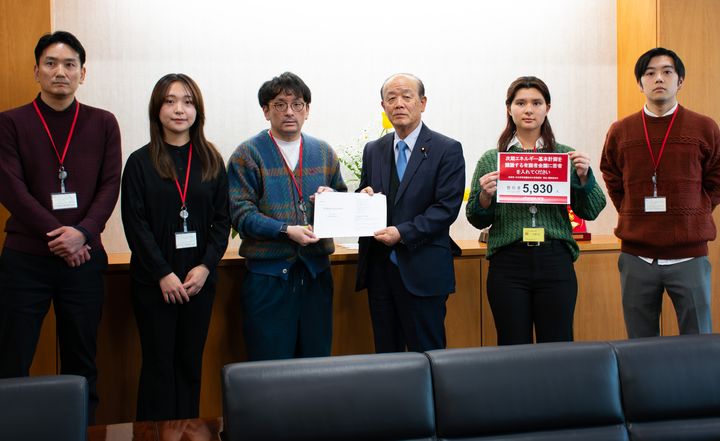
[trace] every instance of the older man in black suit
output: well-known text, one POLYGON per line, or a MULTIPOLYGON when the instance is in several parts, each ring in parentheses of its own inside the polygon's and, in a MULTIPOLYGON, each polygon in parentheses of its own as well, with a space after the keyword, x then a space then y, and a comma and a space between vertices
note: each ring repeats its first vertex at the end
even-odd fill
POLYGON ((445 321, 447 296, 455 290, 453 251, 458 249, 449 235, 449 228, 457 217, 464 193, 465 167, 461 143, 431 130, 420 121, 427 101, 422 80, 410 74, 396 74, 386 80, 381 89, 381 104, 396 131, 367 144, 364 150, 360 191, 371 194, 382 193, 387 196, 388 227, 374 233, 374 237, 360 238, 357 290, 367 287, 376 352, 420 351, 446 348, 445 321))

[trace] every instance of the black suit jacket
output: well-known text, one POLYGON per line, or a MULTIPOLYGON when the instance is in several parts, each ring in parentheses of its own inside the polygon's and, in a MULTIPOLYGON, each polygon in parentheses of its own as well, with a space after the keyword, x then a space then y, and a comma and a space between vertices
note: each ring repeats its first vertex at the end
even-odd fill
MULTIPOLYGON (((460 142, 433 131, 423 124, 411 155, 403 178, 398 187, 392 208, 393 223, 400 233, 402 241, 394 246, 403 283, 410 292, 419 296, 445 295, 455 291, 455 283, 452 251, 458 248, 449 236, 449 227, 456 219, 463 199, 465 183, 465 163, 460 142)), ((393 132, 365 145, 360 189, 370 186, 375 193, 389 194, 394 161, 393 132)), ((363 289, 367 286, 368 260, 379 254, 370 250, 384 246, 371 237, 360 238, 356 289, 363 289)))

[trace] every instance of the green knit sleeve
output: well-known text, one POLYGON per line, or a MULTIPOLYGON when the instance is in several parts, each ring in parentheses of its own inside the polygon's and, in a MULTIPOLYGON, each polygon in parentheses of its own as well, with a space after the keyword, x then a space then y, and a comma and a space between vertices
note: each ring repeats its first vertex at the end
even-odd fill
POLYGON ((606 199, 601 187, 599 186, 590 167, 588 173, 587 180, 584 186, 581 184, 577 173, 573 172, 571 179, 571 206, 573 210, 577 215, 586 220, 595 220, 606 205, 606 199))
POLYGON ((466 216, 469 222, 477 228, 481 229, 491 225, 494 221, 495 216, 496 200, 494 196, 490 206, 486 209, 481 206, 479 202, 479 197, 481 190, 479 181, 481 177, 486 174, 497 170, 497 156, 498 152, 495 148, 484 153, 477 163, 471 183, 471 188, 466 209, 466 216))
MULTIPOLYGON (((571 207, 577 215, 586 220, 595 220, 606 204, 605 196, 594 175, 592 168, 588 168, 588 175, 585 185, 581 184, 580 179, 572 162, 570 162, 571 170, 571 207)), ((563 153, 576 151, 571 147, 557 143, 556 146, 556 151, 563 153)))

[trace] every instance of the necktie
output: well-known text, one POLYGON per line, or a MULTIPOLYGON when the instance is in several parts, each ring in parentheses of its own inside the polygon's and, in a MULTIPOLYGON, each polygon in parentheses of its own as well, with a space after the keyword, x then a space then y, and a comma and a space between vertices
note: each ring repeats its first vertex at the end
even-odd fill
POLYGON ((409 148, 407 144, 401 140, 397 144, 398 154, 396 163, 396 167, 399 180, 401 182, 407 165, 407 153, 406 153, 409 148))
MULTIPOLYGON (((407 150, 409 150, 409 147, 404 141, 400 140, 397 144, 398 154, 396 162, 396 168, 399 181, 403 181, 402 180, 407 164, 407 150)), ((395 250, 391 250, 390 259, 393 264, 398 265, 397 258, 395 250)))

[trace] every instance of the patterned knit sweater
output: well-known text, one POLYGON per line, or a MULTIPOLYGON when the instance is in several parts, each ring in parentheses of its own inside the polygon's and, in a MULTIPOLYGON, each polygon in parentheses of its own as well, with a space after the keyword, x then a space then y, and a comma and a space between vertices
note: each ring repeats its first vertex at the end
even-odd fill
MULTIPOLYGON (((242 238, 239 253, 250 260, 263 261, 271 267, 285 268, 300 258, 314 274, 326 264, 327 256, 334 251, 333 239, 322 239, 317 243, 302 247, 280 233, 282 224, 303 225, 302 214, 299 208, 297 191, 286 169, 284 160, 269 135, 268 129, 240 144, 230 158, 228 168, 231 222, 242 238)), ((319 186, 327 186, 339 191, 348 190, 341 175, 339 162, 335 153, 328 144, 303 133, 302 174, 297 166, 293 172, 302 190, 309 223, 313 223, 313 205, 309 199, 317 190, 319 186)), ((248 266, 252 269, 252 262, 248 266)))
MULTIPOLYGON (((489 236, 487 255, 488 260, 501 248, 522 240, 522 230, 531 224, 530 204, 498 204, 495 197, 487 209, 482 208, 479 202, 481 188, 479 183, 481 176, 497 170, 498 149, 493 149, 484 153, 477 163, 472 182, 471 190, 466 209, 466 215, 470 223, 479 229, 492 225, 489 236)), ((536 224, 545 229, 545 241, 554 239, 564 241, 570 250, 574 261, 579 255, 579 248, 572 236, 572 228, 567 210, 565 205, 557 205, 537 204, 536 224)), ((605 197, 590 168, 589 172, 586 184, 582 186, 573 165, 571 175, 571 206, 574 212, 583 219, 594 220, 606 205, 605 197)), ((567 153, 575 149, 557 143, 553 153, 567 153)), ((523 152, 522 147, 513 146, 507 151, 514 152, 523 152)))
MULTIPOLYGON (((46 233, 64 225, 80 227, 89 237, 89 244, 94 251, 102 249, 101 233, 116 204, 119 192, 122 161, 120 131, 115 117, 108 111, 81 104, 75 130, 64 164, 68 174, 66 188, 68 192, 77 192, 77 209, 52 210, 51 193, 59 192, 58 161, 49 138, 32 104, 27 104, 0 114, 0 201, 11 214, 5 227, 7 235, 4 247, 34 255, 50 255, 46 233)), ((38 95, 36 101, 48 125, 58 149, 62 152, 75 114, 76 100, 63 111, 52 110, 38 95)))
MULTIPOLYGON (((717 123, 710 118, 680 106, 657 170, 657 194, 666 198, 666 212, 645 213, 644 198, 653 195, 652 177, 653 167, 644 132, 640 111, 614 123, 608 131, 600 165, 609 195, 618 211, 618 224, 614 234, 622 240, 622 251, 634 255, 653 258, 670 259, 704 256, 708 253, 707 241, 715 239, 716 231, 712 216, 713 209, 720 201, 720 130, 717 123)), ((655 158, 657 158, 672 115, 660 117, 646 117, 648 133, 655 158)))

